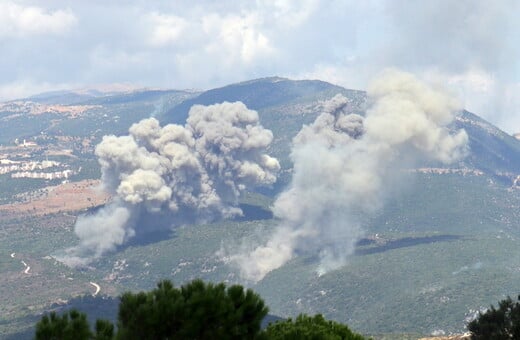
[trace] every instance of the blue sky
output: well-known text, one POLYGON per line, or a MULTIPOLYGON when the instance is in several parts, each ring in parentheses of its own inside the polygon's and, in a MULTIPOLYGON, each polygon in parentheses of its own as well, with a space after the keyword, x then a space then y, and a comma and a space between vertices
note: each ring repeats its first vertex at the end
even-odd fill
POLYGON ((393 0, 336 1, 332 0, 184 1, 98 1, 30 1, 0 0, 0 100, 12 99, 44 91, 116 84, 123 88, 127 86, 207 89, 239 81, 275 75, 298 79, 308 78, 324 80, 350 88, 365 89, 370 79, 388 67, 396 67, 413 73, 422 78, 451 88, 468 109, 482 116, 508 132, 520 132, 520 2, 513 0, 494 1, 468 0, 449 1, 393 0))

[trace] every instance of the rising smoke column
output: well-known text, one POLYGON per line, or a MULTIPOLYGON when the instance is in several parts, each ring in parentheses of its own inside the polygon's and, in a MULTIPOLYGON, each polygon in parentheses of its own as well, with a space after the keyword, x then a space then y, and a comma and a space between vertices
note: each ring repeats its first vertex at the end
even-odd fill
POLYGON ((279 223, 274 232, 264 244, 251 249, 244 246, 240 252, 224 258, 239 267, 243 278, 254 281, 261 280, 267 273, 281 266, 298 254, 319 255, 320 261, 317 271, 320 275, 344 265, 348 255, 353 253, 355 244, 363 234, 360 217, 370 215, 382 207, 384 195, 388 192, 388 173, 403 174, 396 169, 403 159, 425 157, 447 163, 455 161, 464 156, 467 150, 468 135, 463 130, 451 135, 446 127, 460 108, 457 102, 444 91, 430 87, 410 74, 388 69, 367 90, 369 105, 365 117, 353 113, 348 99, 339 94, 323 105, 322 112, 312 125, 304 126, 294 139, 291 156, 294 166, 294 174, 289 188, 280 195, 274 203, 273 212, 279 223))
POLYGON ((135 235, 136 231, 143 227, 137 221, 141 214, 169 212, 168 220, 172 223, 168 227, 185 223, 206 222, 221 218, 228 218, 242 214, 238 204, 238 196, 248 187, 273 184, 280 167, 278 161, 264 153, 273 138, 272 132, 260 126, 257 112, 250 110, 241 102, 225 103, 209 106, 194 105, 191 109, 185 126, 171 124, 161 127, 155 118, 144 119, 130 127, 128 136, 105 136, 95 151, 101 165, 103 186, 113 197, 112 201, 93 215, 83 215, 76 221, 75 232, 80 240, 79 246, 65 250, 67 254, 58 257, 69 265, 83 265, 122 244, 135 235))

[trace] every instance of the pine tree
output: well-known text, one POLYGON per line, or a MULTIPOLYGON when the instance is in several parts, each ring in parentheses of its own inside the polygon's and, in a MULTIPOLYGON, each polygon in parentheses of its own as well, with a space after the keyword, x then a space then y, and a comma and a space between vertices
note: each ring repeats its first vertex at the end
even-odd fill
POLYGON ((126 293, 122 296, 118 318, 118 339, 166 339, 170 338, 181 339, 255 339, 260 333, 261 322, 268 310, 260 296, 249 290, 245 291, 243 287, 236 285, 228 288, 223 284, 204 283, 200 280, 195 280, 177 289, 170 281, 161 281, 155 289, 147 293, 126 293))
POLYGON ((482 313, 474 320, 468 324, 467 328, 472 334, 472 339, 478 340, 481 339, 507 340, 512 339, 520 339, 520 294, 516 303, 509 296, 504 300, 500 301, 498 310, 492 305, 486 312, 482 313))
POLYGON ((289 319, 284 321, 280 321, 269 325, 265 331, 266 338, 272 340, 364 340, 362 336, 351 331, 346 325, 325 319, 322 315, 319 314, 312 317, 301 313, 295 320, 289 319))
POLYGON ((52 312, 48 315, 44 315, 41 320, 37 323, 35 336, 36 340, 52 340, 56 339, 65 340, 84 340, 91 339, 93 336, 90 330, 88 321, 86 315, 73 309, 59 317, 55 312, 52 312))

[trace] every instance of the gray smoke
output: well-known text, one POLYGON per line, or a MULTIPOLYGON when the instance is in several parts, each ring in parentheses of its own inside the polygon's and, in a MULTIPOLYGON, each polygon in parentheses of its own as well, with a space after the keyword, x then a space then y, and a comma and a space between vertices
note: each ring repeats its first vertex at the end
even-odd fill
POLYGON ((269 272, 281 266, 298 254, 319 255, 320 261, 317 271, 320 275, 344 265, 354 250, 355 243, 363 234, 360 216, 370 215, 382 207, 384 194, 388 191, 387 176, 405 156, 412 154, 449 163, 463 157, 467 150, 467 134, 462 130, 452 135, 446 127, 452 120, 459 107, 458 103, 444 91, 430 87, 410 74, 388 69, 382 76, 374 81, 368 90, 369 106, 365 117, 352 113, 349 100, 339 94, 323 105, 322 111, 313 124, 304 127, 294 139, 291 156, 294 164, 294 174, 289 188, 278 197, 274 204, 273 210, 280 223, 273 233, 263 245, 252 247, 243 246, 240 252, 225 256, 226 260, 238 266, 244 279, 259 281, 269 272))
POLYGON ((82 265, 123 244, 144 226, 137 220, 143 214, 168 212, 169 227, 180 224, 211 221, 216 219, 232 217, 243 214, 238 205, 239 194, 249 187, 274 184, 279 167, 278 161, 265 153, 273 138, 272 132, 260 126, 257 112, 250 110, 241 102, 225 103, 208 106, 195 105, 191 109, 185 126, 171 124, 161 127, 155 118, 145 119, 131 126, 128 136, 105 136, 95 151, 101 165, 103 185, 113 197, 112 201, 93 215, 80 216, 75 226, 75 232, 80 240, 79 246, 68 249, 60 259, 71 265, 82 265))
POLYGON ((379 64, 399 66, 418 72, 424 71, 440 78, 443 83, 452 82, 454 88, 458 88, 462 97, 466 97, 466 109, 472 110, 511 134, 520 128, 518 97, 518 56, 520 52, 517 35, 520 28, 520 24, 517 18, 520 10, 520 2, 515 0, 488 1, 484 0, 439 0, 426 2, 422 1, 392 0, 385 3, 385 13, 389 16, 393 38, 391 42, 374 54, 380 58, 379 64))

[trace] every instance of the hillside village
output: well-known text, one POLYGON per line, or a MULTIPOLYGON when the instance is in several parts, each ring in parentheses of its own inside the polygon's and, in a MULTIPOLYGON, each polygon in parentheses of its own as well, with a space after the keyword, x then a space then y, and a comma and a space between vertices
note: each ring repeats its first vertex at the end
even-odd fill
POLYGON ((62 179, 66 180, 72 175, 77 173, 82 169, 71 169, 71 166, 67 163, 51 160, 42 153, 42 149, 35 142, 23 140, 23 142, 14 147, 0 147, 0 175, 9 174, 12 179, 24 178, 43 179, 47 180, 62 179))

